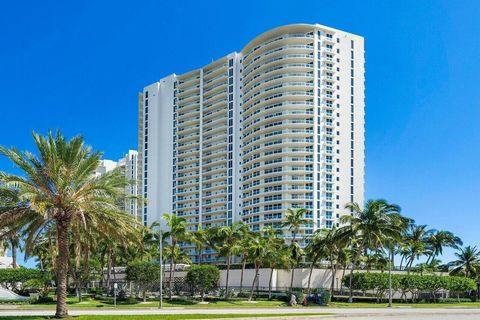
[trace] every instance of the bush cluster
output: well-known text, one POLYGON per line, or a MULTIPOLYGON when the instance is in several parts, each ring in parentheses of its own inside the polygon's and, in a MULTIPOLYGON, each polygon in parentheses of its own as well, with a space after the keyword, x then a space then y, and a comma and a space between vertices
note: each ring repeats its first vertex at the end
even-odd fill
POLYGON ((220 274, 219 270, 216 266, 210 265, 193 265, 188 271, 186 278, 186 282, 189 284, 192 289, 192 292, 199 292, 203 302, 205 293, 212 289, 216 287, 220 278, 220 274))
MULTIPOLYGON (((429 293, 434 301, 436 300, 436 294, 442 291, 448 291, 458 297, 462 293, 468 292, 476 289, 476 285, 475 281, 469 278, 450 276, 424 275, 404 275, 394 274, 392 277, 392 290, 401 293, 403 298, 406 299, 407 293, 411 294, 413 301, 422 293, 429 293)), ((389 278, 387 273, 353 273, 352 289, 364 292, 373 291, 377 299, 382 299, 388 291, 389 287, 389 278)), ((349 285, 349 276, 343 277, 343 284, 348 287, 349 285)))
POLYGON ((11 290, 24 295, 29 294, 25 290, 36 292, 34 291, 38 291, 47 290, 48 295, 48 289, 49 283, 51 279, 51 275, 47 272, 42 271, 37 269, 26 268, 20 267, 22 268, 8 269, 0 269, 0 284, 4 287, 11 290))

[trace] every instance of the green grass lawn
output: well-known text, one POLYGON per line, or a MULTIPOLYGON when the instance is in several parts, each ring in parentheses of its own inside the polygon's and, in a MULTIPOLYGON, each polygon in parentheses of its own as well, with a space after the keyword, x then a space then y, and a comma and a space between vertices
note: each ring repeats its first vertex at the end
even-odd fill
MULTIPOLYGON (((180 308, 204 309, 209 308, 251 308, 264 307, 268 308, 289 307, 286 302, 275 300, 268 300, 260 299, 252 303, 242 300, 234 299, 226 301, 221 300, 211 301, 207 304, 201 304, 196 301, 187 299, 179 299, 171 301, 164 300, 164 308, 171 308, 175 307, 180 308)), ((88 297, 79 303, 76 297, 68 297, 68 309, 114 309, 113 298, 103 298, 99 300, 94 300, 88 297)), ((416 308, 480 308, 480 302, 465 302, 457 303, 414 303, 394 303, 393 307, 416 308)), ((359 302, 350 303, 342 302, 332 302, 325 308, 384 308, 388 305, 385 303, 359 302)), ((34 304, 25 303, 13 305, 0 305, 0 309, 12 309, 12 307, 24 310, 38 310, 42 309, 53 310, 55 307, 55 302, 50 303, 34 304)), ((145 303, 133 300, 129 302, 118 302, 116 309, 158 308, 158 301, 151 300, 145 303)), ((307 307, 320 307, 315 304, 311 304, 307 307)))
MULTIPOLYGON (((70 319, 81 320, 132 320, 136 319, 145 320, 176 320, 199 319, 221 319, 244 318, 252 317, 259 318, 271 318, 278 317, 279 314, 229 314, 185 314, 181 315, 104 315, 106 316, 96 315, 74 316, 70 319)), ((0 316, 0 320, 16 319, 37 320, 52 319, 51 317, 43 316, 38 316, 4 317, 0 316)), ((281 317, 306 316, 315 316, 330 315, 326 313, 318 314, 320 313, 291 313, 289 314, 282 314, 281 317)))
MULTIPOLYGON (((250 308, 261 307, 276 307, 287 306, 287 302, 272 300, 273 301, 264 300, 260 300, 250 303, 246 301, 237 300, 221 301, 223 300, 215 301, 211 301, 207 304, 200 304, 196 301, 188 300, 174 300, 171 302, 164 300, 164 307, 168 308, 172 307, 193 308, 229 308, 246 307, 250 308)), ((84 299, 80 304, 77 299, 73 297, 68 299, 68 307, 72 309, 97 308, 114 308, 113 300, 108 298, 100 300, 84 299)), ((156 301, 149 301, 145 303, 141 302, 117 302, 117 308, 154 308, 158 307, 158 300, 156 301)), ((36 304, 23 304, 17 305, 19 309, 55 309, 55 302, 50 303, 36 304)))

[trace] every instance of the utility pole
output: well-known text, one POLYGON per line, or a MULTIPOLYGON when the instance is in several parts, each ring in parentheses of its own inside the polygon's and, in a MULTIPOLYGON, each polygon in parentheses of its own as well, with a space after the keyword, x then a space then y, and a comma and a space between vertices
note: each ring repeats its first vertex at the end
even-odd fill
POLYGON ((163 250, 163 246, 162 248, 163 242, 163 233, 160 226, 159 228, 159 262, 160 266, 159 271, 160 269, 159 276, 159 304, 158 308, 163 310, 163 269, 162 271, 163 261, 162 256, 163 250))

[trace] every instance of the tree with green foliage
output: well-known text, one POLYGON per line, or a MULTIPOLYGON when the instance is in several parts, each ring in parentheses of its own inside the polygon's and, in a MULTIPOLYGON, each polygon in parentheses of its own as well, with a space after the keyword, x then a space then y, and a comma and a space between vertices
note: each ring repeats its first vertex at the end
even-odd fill
POLYGON ((458 252, 454 252, 457 259, 449 263, 451 269, 450 273, 453 275, 463 275, 466 277, 472 277, 472 278, 476 277, 476 270, 480 265, 480 251, 476 247, 468 246, 467 247, 458 249, 458 252))
POLYGON ((205 246, 205 244, 207 240, 207 230, 203 229, 201 224, 198 224, 197 229, 191 233, 191 240, 194 245, 195 245, 197 256, 197 260, 198 264, 202 264, 202 260, 203 250, 205 246))
POLYGON ((191 287, 194 292, 196 291, 200 293, 202 303, 204 300, 205 293, 217 286, 220 279, 220 273, 218 267, 211 265, 192 265, 187 273, 186 281, 191 287))
MULTIPOLYGON (((400 239, 403 230, 404 230, 407 220, 400 215, 400 208, 396 205, 390 204, 383 200, 368 200, 363 209, 356 203, 348 203, 345 208, 354 213, 351 215, 345 215, 341 217, 341 221, 345 226, 340 229, 341 238, 356 242, 356 252, 354 257, 350 274, 350 279, 353 280, 352 277, 355 267, 359 263, 361 255, 368 249, 372 248, 377 250, 381 250, 385 249, 392 239, 400 239)), ((353 302, 353 289, 350 284, 349 302, 353 302)))
POLYGON ((185 218, 177 216, 174 214, 170 214, 164 213, 163 218, 167 223, 168 232, 167 230, 164 234, 164 237, 170 239, 170 243, 169 248, 167 246, 167 255, 170 261, 169 280, 169 289, 168 296, 170 300, 172 299, 173 285, 175 268, 176 260, 177 262, 181 251, 178 245, 180 241, 190 241, 190 235, 187 230, 187 226, 185 218))
POLYGON ((303 226, 312 222, 305 218, 308 211, 304 208, 289 208, 284 215, 284 221, 282 226, 288 228, 292 235, 292 241, 291 239, 290 249, 292 256, 292 261, 291 276, 290 287, 292 289, 295 270, 295 268, 303 255, 303 250, 297 242, 297 236, 300 232, 302 226, 303 226))
POLYGON ((250 253, 249 254, 254 264, 254 277, 252 282, 250 295, 248 301, 252 301, 253 297, 254 289, 255 284, 258 278, 259 269, 265 261, 267 250, 266 240, 257 233, 255 233, 251 240, 249 245, 249 249, 250 253))
POLYGON ((155 263, 142 261, 136 261, 138 262, 133 262, 127 265, 125 272, 127 282, 128 281, 132 281, 137 287, 139 292, 143 293, 142 294, 143 301, 146 302, 146 293, 148 288, 151 284, 156 282, 160 271, 159 265, 155 263))
POLYGON ((249 258, 249 243, 252 236, 253 232, 248 229, 249 228, 243 228, 242 231, 241 239, 237 242, 233 249, 233 254, 240 257, 242 263, 242 267, 240 277, 240 284, 239 293, 240 295, 243 291, 244 273, 245 273, 246 265, 249 258))
POLYGON ((51 131, 46 137, 33 132, 33 137, 38 153, 20 152, 15 148, 0 147, 0 152, 22 171, 22 176, 0 172, 0 194, 15 192, 18 201, 4 203, 0 203, 0 228, 15 226, 22 226, 26 234, 26 247, 31 247, 40 234, 50 231, 55 235, 55 248, 58 252, 55 267, 57 286, 57 302, 56 317, 68 317, 66 299, 70 252, 69 244, 72 225, 81 226, 82 232, 91 234, 100 233, 114 237, 120 241, 134 241, 139 242, 136 221, 127 213, 119 209, 118 202, 126 200, 125 188, 129 183, 118 169, 97 177, 94 172, 100 164, 101 152, 93 152, 91 148, 85 145, 83 138, 75 137, 67 141, 58 130, 55 136, 51 131))
POLYGON ((290 263, 290 259, 289 252, 286 250, 284 238, 280 237, 281 233, 281 230, 275 229, 272 227, 266 227, 262 229, 262 236, 265 240, 266 250, 264 260, 264 264, 270 268, 270 272, 268 290, 268 296, 270 300, 272 297, 272 282, 274 270, 288 267, 290 263))
POLYGON ((236 222, 231 225, 221 227, 217 230, 217 234, 219 238, 218 253, 219 256, 225 257, 226 268, 225 298, 228 299, 229 295, 229 276, 232 256, 235 251, 235 247, 241 240, 245 232, 249 228, 241 222, 236 222))
POLYGON ((429 264, 437 257, 443 253, 443 248, 447 247, 452 248, 457 248, 463 244, 462 240, 451 232, 442 230, 435 230, 427 237, 426 241, 428 249, 428 257, 426 263, 429 264))

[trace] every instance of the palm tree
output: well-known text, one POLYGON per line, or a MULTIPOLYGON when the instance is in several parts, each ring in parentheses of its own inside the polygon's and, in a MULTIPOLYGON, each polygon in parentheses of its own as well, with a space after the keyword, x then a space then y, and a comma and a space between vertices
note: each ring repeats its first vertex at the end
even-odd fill
POLYGON ((406 269, 409 274, 413 265, 413 262, 417 259, 422 255, 427 254, 428 250, 427 243, 430 236, 435 230, 428 230, 426 225, 420 225, 410 224, 409 228, 408 228, 406 233, 403 237, 407 247, 404 247, 403 252, 406 258, 406 269))
POLYGON ((15 224, 24 226, 28 241, 37 239, 41 233, 51 232, 56 238, 55 248, 58 253, 55 267, 57 284, 57 305, 55 317, 68 317, 66 300, 69 258, 69 235, 72 224, 82 225, 85 230, 91 230, 108 235, 114 235, 120 239, 139 241, 136 230, 136 222, 132 217, 118 208, 117 204, 125 199, 125 187, 128 183, 120 171, 116 170, 97 177, 93 174, 100 163, 101 153, 92 151, 84 142, 83 138, 78 136, 67 141, 58 130, 55 136, 51 132, 45 137, 33 132, 33 138, 39 155, 28 152, 21 152, 14 148, 0 147, 0 153, 7 157, 23 172, 22 176, 0 172, 0 179, 2 187, 1 193, 16 192, 19 200, 13 204, 8 202, 0 211, 0 229, 15 224))
POLYGON ((303 208, 289 208, 285 213, 284 221, 282 225, 283 227, 287 227, 288 229, 292 234, 292 242, 296 242, 296 235, 300 232, 301 226, 310 222, 310 221, 304 218, 304 217, 307 212, 307 210, 303 208))
POLYGON ((163 255, 167 259, 171 261, 170 269, 169 286, 169 299, 171 299, 174 288, 174 281, 176 265, 180 263, 188 264, 192 263, 187 253, 183 250, 177 245, 170 244, 165 246, 163 250, 163 255))
MULTIPOLYGON (((311 278, 313 271, 313 269, 317 263, 321 258, 326 258, 327 256, 326 248, 326 244, 325 240, 329 232, 329 229, 320 229, 316 230, 305 249, 306 256, 308 261, 310 261, 310 267, 308 279, 307 289, 310 294, 311 286, 311 278)), ((333 262, 332 258, 330 261, 333 262)))
POLYGON ((229 226, 224 226, 218 229, 218 237, 219 235, 221 245, 219 246, 218 255, 225 257, 227 269, 226 272, 225 297, 225 299, 228 299, 229 292, 228 291, 229 279, 229 275, 232 255, 238 242, 241 241, 243 235, 248 227, 241 222, 236 222, 229 226))
POLYGON ((451 274, 457 275, 458 274, 462 274, 466 277, 473 277, 477 268, 479 268, 480 264, 480 251, 475 247, 469 246, 463 248, 459 248, 455 255, 457 258, 457 260, 450 262, 449 265, 452 269, 451 270, 451 274))
POLYGON ((169 292, 169 299, 172 299, 174 268, 176 261, 178 251, 177 248, 179 242, 185 241, 189 238, 189 234, 186 229, 187 227, 186 220, 182 217, 177 216, 173 214, 169 214, 165 213, 162 218, 166 221, 168 230, 164 234, 164 238, 170 238, 170 253, 169 257, 170 259, 169 292))
POLYGON ((274 270, 288 266, 290 262, 289 252, 285 248, 285 242, 284 238, 279 237, 281 234, 281 230, 275 229, 272 227, 266 227, 262 229, 262 235, 265 242, 266 247, 265 256, 265 261, 266 265, 270 268, 269 287, 269 299, 273 298, 272 297, 272 284, 273 274, 274 270))
POLYGON ((429 255, 426 262, 428 264, 433 261, 437 257, 443 253, 443 247, 457 248, 463 244, 460 238, 455 236, 454 234, 448 231, 444 231, 434 231, 430 234, 426 240, 429 251, 429 255))
POLYGON ((207 233, 205 229, 203 229, 201 224, 199 224, 196 230, 192 232, 191 237, 192 242, 195 246, 197 254, 198 259, 197 257, 198 264, 201 264, 202 262, 203 249, 207 240, 206 237, 207 237, 207 233))
POLYGON ((244 273, 249 256, 249 243, 252 236, 252 232, 246 228, 244 229, 241 238, 241 240, 235 245, 233 249, 233 253, 237 256, 240 256, 242 264, 242 266, 240 278, 240 285, 239 294, 241 294, 243 290, 243 287, 244 273))
POLYGON ((290 247, 290 250, 292 254, 293 264, 292 262, 291 276, 290 287, 292 287, 294 278, 295 268, 299 260, 303 254, 303 251, 300 246, 292 244, 297 243, 296 235, 300 232, 301 227, 306 224, 310 223, 310 221, 304 218, 305 214, 309 211, 303 208, 289 208, 285 213, 284 218, 283 227, 287 227, 292 234, 292 243, 290 247))
POLYGON ((345 250, 341 250, 348 244, 339 235, 338 229, 334 228, 329 229, 325 237, 322 242, 327 259, 330 261, 331 278, 331 287, 330 289, 331 293, 331 297, 333 297, 334 293, 335 277, 338 267, 347 257, 345 250))
POLYGON ((0 232, 0 239, 3 239, 3 245, 5 249, 6 250, 9 246, 12 254, 12 268, 15 268, 14 269, 18 267, 17 262, 17 249, 19 248, 20 242, 20 232, 19 228, 8 228, 0 232))
POLYGON ((288 246, 288 250, 290 255, 290 260, 291 264, 290 267, 291 273, 290 286, 290 290, 293 290, 293 285, 294 275, 295 269, 305 253, 304 249, 302 248, 298 242, 293 242, 288 246))
MULTIPOLYGON (((3 242, 3 246, 6 251, 9 246, 12 253, 12 267, 17 269, 17 249, 20 243, 21 229, 21 225, 15 224, 14 225, 3 229, 5 230, 0 231, 0 238, 3 242)), ((19 200, 18 195, 18 191, 3 187, 3 191, 4 192, 0 191, 0 213, 4 212, 1 210, 8 210, 11 206, 15 206, 15 205, 19 200)))
POLYGON ((395 205, 389 204, 384 200, 369 200, 363 209, 356 203, 350 203, 345 206, 354 214, 341 216, 341 222, 346 225, 340 230, 341 238, 353 240, 356 245, 356 252, 353 261, 350 273, 349 296, 349 302, 353 302, 353 274, 355 267, 358 263, 362 253, 369 248, 378 249, 384 249, 391 239, 399 239, 404 228, 405 220, 400 215, 400 208, 395 205))
POLYGON ((254 271, 255 269, 254 277, 252 282, 250 295, 248 301, 252 301, 254 289, 255 284, 258 278, 258 273, 259 269, 262 265, 265 259, 267 251, 267 247, 265 239, 257 233, 251 239, 249 247, 250 251, 250 255, 254 264, 254 271))

